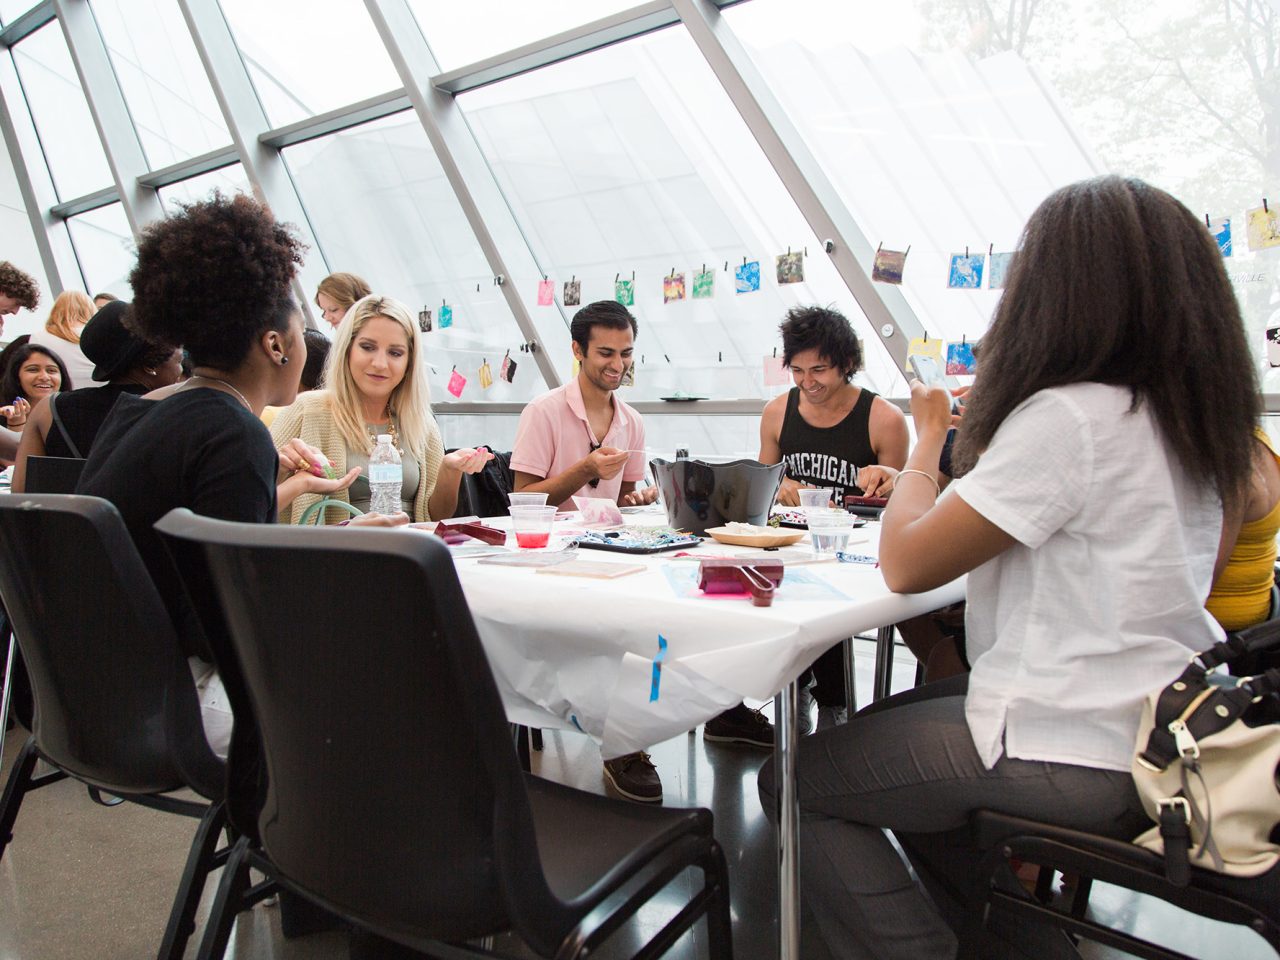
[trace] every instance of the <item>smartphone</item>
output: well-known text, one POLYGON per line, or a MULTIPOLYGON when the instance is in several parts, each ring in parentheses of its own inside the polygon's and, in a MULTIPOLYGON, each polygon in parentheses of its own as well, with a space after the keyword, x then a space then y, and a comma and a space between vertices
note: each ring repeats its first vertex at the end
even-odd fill
POLYGON ((928 387, 941 387, 946 390, 946 384, 942 369, 935 358, 921 355, 912 355, 908 357, 908 361, 917 378, 928 387))

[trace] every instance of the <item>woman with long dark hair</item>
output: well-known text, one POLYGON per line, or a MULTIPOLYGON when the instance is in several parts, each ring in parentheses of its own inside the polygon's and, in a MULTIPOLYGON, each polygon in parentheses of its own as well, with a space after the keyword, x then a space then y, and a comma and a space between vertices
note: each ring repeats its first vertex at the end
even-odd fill
MULTIPOLYGON (((887 585, 899 592, 922 592, 967 574, 967 648, 973 671, 887 699, 802 744, 800 753, 801 855, 805 894, 835 957, 952 957, 958 931, 982 897, 981 856, 968 839, 969 814, 984 808, 1128 840, 1148 826, 1129 771, 1143 699, 1223 635, 1203 604, 1235 531, 1222 528, 1247 489, 1259 405, 1255 376, 1237 303, 1215 244, 1196 217, 1171 196, 1140 181, 1106 177, 1061 188, 1040 206, 1026 227, 1006 289, 983 345, 982 369, 969 398, 954 453, 961 477, 939 498, 936 472, 950 417, 947 391, 912 382, 912 411, 919 437, 883 518, 879 560, 887 585), (930 896, 919 890, 882 828, 893 830, 930 896)), ((1052 956, 1063 942, 1022 930, 999 933, 1005 952, 1052 956)), ((759 778, 766 811, 773 811, 771 765, 759 778)))
POLYGON ((74 386, 67 369, 61 358, 50 349, 28 342, 15 350, 10 356, 9 365, 0 381, 0 399, 4 405, 0 407, 0 424, 14 430, 22 430, 33 407, 42 400, 59 392, 72 390, 74 386))

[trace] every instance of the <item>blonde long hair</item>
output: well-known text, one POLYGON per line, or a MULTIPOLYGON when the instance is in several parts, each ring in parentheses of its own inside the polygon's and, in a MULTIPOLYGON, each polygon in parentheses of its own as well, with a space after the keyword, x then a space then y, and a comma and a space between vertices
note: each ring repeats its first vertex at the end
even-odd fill
POLYGON ((45 325, 46 331, 59 339, 75 344, 79 344, 80 338, 79 329, 95 314, 96 308, 87 294, 77 291, 65 291, 56 298, 45 325))
POLYGON ((400 325, 406 335, 409 350, 404 378, 390 396, 389 406, 398 423, 398 439, 405 452, 420 460, 425 454, 429 436, 434 425, 421 337, 406 305, 389 297, 369 295, 356 302, 339 325, 325 367, 324 383, 337 429, 350 449, 372 452, 373 444, 365 426, 361 393, 350 373, 349 355, 360 330, 371 318, 382 317, 400 325))

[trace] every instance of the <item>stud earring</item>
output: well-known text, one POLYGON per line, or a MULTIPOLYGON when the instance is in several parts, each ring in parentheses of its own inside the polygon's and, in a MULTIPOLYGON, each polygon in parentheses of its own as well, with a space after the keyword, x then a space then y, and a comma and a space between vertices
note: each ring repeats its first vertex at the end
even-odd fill
POLYGON ((279 361, 282 366, 288 364, 289 360, 289 356, 282 356, 279 361))

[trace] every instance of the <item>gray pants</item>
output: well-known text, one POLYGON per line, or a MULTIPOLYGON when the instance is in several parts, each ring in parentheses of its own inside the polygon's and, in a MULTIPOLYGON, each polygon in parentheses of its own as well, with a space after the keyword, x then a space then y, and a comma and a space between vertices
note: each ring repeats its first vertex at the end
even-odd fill
MULTIPOLYGON (((972 811, 987 809, 1128 840, 1149 826, 1129 774, 1066 764, 1001 758, 991 771, 982 766, 962 710, 968 678, 962 675, 912 690, 868 707, 843 725, 801 740, 798 762, 802 894, 834 956, 842 960, 953 957, 957 949, 957 936, 985 895, 981 852, 970 842, 968 820, 972 811), (882 827, 893 831, 929 894, 916 885, 882 827)), ((1018 943, 1018 948, 994 951, 1045 956, 1046 940, 1030 932, 1018 932, 1000 939, 1018 943)), ((777 817, 772 759, 759 775, 760 796, 767 817, 777 817)))

